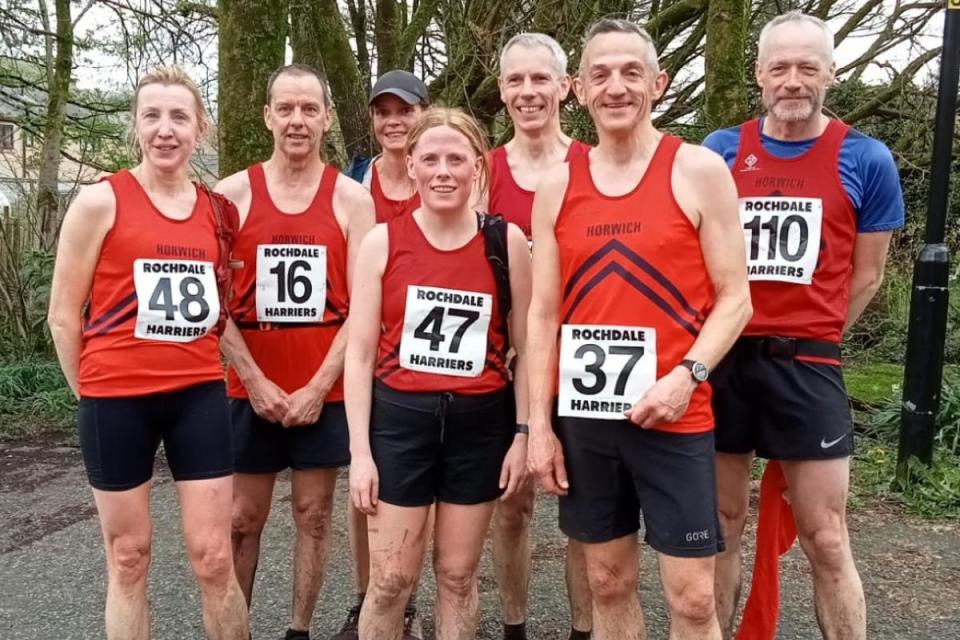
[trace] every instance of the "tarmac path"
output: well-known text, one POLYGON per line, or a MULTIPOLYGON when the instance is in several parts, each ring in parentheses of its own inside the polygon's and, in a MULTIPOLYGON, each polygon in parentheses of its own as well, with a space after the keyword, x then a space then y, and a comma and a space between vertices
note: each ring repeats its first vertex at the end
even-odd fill
MULTIPOLYGON (((0 444, 0 640, 91 639, 103 637, 102 613, 105 591, 103 552, 97 517, 77 449, 49 444, 0 444)), ((934 638, 960 638, 960 525, 914 521, 890 510, 870 509, 851 514, 851 535, 867 593, 869 639, 908 640, 934 638)), ((198 592, 189 571, 181 541, 181 527, 173 483, 162 462, 157 465, 152 502, 155 530, 150 586, 153 639, 176 640, 202 638, 198 592)), ((252 615, 254 639, 282 639, 289 613, 292 524, 289 512, 289 480, 283 475, 276 488, 275 507, 264 535, 252 615)), ((565 639, 569 628, 562 562, 565 543, 556 526, 556 499, 539 496, 534 523, 533 579, 528 627, 531 639, 565 639)), ((331 561, 314 620, 312 637, 324 640, 337 630, 353 597, 345 518, 346 476, 339 483, 331 561)), ((787 640, 820 638, 813 615, 809 570, 796 547, 784 561, 783 596, 784 609, 778 638, 787 640)), ((651 640, 667 638, 667 620, 659 588, 655 556, 647 549, 643 550, 641 595, 651 640)), ((499 612, 490 558, 487 552, 480 571, 481 615, 479 639, 494 640, 500 637, 499 612)), ((432 577, 426 577, 419 598, 428 631, 432 628, 430 611, 434 590, 432 577)))

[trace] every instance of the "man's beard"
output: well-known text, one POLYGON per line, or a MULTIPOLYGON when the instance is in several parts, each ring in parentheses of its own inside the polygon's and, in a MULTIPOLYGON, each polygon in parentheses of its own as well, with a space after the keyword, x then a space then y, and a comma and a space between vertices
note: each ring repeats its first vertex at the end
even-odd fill
POLYGON ((784 122, 801 122, 810 119, 817 112, 817 108, 818 101, 814 98, 809 98, 802 101, 794 101, 795 105, 793 108, 788 108, 783 105, 782 101, 775 101, 771 104, 767 106, 768 111, 778 120, 784 122))

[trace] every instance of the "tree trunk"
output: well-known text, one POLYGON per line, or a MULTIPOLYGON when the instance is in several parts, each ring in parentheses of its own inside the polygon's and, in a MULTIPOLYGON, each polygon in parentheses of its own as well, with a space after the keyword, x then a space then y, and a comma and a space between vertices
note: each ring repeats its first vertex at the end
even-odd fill
POLYGON ((284 63, 287 28, 287 0, 219 0, 219 173, 221 177, 231 174, 268 157, 272 150, 272 138, 264 126, 262 113, 266 98, 266 85, 272 72, 284 63))
POLYGON ((399 41, 405 26, 402 22, 400 6, 398 0, 377 0, 374 24, 374 33, 377 51, 377 76, 381 75, 388 71, 404 67, 406 61, 401 58, 400 45, 399 41))
POLYGON ((299 0, 291 5, 291 21, 295 26, 292 46, 295 60, 315 66, 326 73, 337 109, 336 113, 344 149, 348 158, 360 153, 368 152, 370 148, 369 117, 367 107, 368 87, 360 72, 356 55, 351 47, 346 25, 339 11, 337 0, 299 0))
POLYGON ((705 52, 704 56, 705 74, 705 92, 704 116, 705 124, 711 129, 732 126, 745 120, 748 115, 748 97, 744 74, 746 38, 748 32, 750 1, 746 0, 710 0, 708 10, 705 52))
POLYGON ((59 201, 59 169, 65 117, 65 108, 69 94, 73 56, 73 32, 69 0, 55 0, 56 20, 56 52, 54 61, 48 59, 47 64, 53 66, 53 73, 47 76, 52 80, 47 86, 47 109, 38 179, 38 192, 37 197, 40 239, 43 250, 52 251, 55 246, 61 219, 59 201))

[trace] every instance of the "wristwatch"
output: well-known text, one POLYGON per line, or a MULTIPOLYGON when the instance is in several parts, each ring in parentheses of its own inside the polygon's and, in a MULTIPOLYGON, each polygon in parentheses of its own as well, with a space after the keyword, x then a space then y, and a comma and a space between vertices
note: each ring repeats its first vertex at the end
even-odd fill
POLYGON ((680 364, 690 371, 692 379, 698 384, 707 381, 709 374, 709 370, 705 364, 697 360, 685 359, 680 364))
POLYGON ((527 424, 523 423, 516 423, 516 429, 515 433, 520 434, 529 434, 529 428, 527 424))

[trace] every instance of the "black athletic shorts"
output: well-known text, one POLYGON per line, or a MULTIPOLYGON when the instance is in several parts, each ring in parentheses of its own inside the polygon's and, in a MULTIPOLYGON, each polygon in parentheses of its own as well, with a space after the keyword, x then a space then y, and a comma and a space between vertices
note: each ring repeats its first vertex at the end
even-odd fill
POLYGON ((569 537, 585 543, 607 542, 638 531, 642 511, 647 543, 658 552, 675 557, 709 557, 723 550, 723 540, 719 533, 716 495, 713 433, 679 434, 641 428, 625 420, 603 420, 579 418, 555 418, 556 432, 561 442, 570 486, 569 493, 559 499, 559 527, 569 537))
POLYGON ((497 498, 503 493, 498 485, 503 460, 514 439, 515 429, 515 410, 512 393, 507 389, 488 394, 471 396, 448 393, 406 393, 391 389, 379 381, 375 381, 370 428, 370 445, 379 476, 379 499, 392 505, 412 507, 430 505, 435 501, 465 505, 480 504, 497 498))
POLYGON ((230 399, 230 408, 233 436, 234 465, 237 473, 276 473, 289 467, 296 470, 338 468, 349 464, 349 435, 343 402, 324 403, 317 423, 286 428, 279 424, 268 421, 256 414, 248 399, 230 399))
POLYGON ((89 481, 94 488, 106 491, 118 491, 134 488, 151 479, 156 452, 161 441, 174 479, 178 481, 208 479, 233 474, 230 423, 223 381, 212 381, 173 391, 134 397, 114 398, 81 398, 78 408, 78 424, 80 445, 89 481))
POLYGON ((737 454, 755 451, 758 456, 769 459, 792 460, 834 459, 848 457, 854 452, 852 415, 840 365, 769 355, 758 348, 755 340, 743 339, 737 342, 726 357, 711 375, 716 426, 716 447, 719 452, 737 454))

